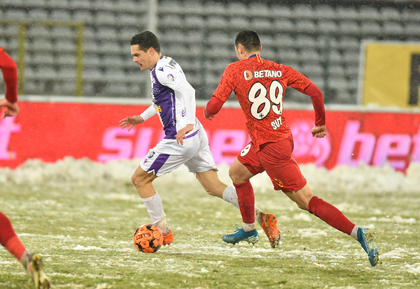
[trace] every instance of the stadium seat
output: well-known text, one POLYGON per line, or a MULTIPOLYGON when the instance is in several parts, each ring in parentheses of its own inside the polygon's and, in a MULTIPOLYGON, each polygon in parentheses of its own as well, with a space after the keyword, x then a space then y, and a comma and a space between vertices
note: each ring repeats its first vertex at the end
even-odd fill
POLYGON ((355 7, 339 6, 336 9, 336 11, 337 19, 344 20, 358 20, 359 18, 359 13, 356 9, 355 7))
POLYGON ((341 49, 350 49, 359 50, 360 46, 360 42, 357 37, 347 36, 342 36, 338 41, 338 47, 341 49))
POLYGON ((118 24, 117 22, 118 22, 116 15, 112 12, 108 11, 100 11, 102 12, 97 12, 95 16, 94 17, 96 26, 97 25, 105 25, 110 26, 118 24))
POLYGON ((261 20, 266 20, 270 18, 271 13, 268 5, 262 2, 258 3, 255 3, 251 2, 247 8, 248 13, 249 17, 262 18, 261 20))
POLYGON ((317 30, 321 33, 335 33, 339 31, 339 27, 335 21, 331 20, 320 20, 319 22, 318 20, 318 25, 317 30))
POLYGON ((392 7, 384 7, 379 10, 380 15, 380 19, 385 22, 388 21, 402 21, 402 15, 400 11, 396 8, 392 7))
POLYGON ((248 15, 248 11, 247 7, 245 3, 237 2, 229 2, 227 5, 227 12, 234 17, 240 16, 244 17, 248 15))
POLYGON ((294 6, 292 12, 295 18, 298 19, 315 19, 317 15, 316 14, 312 7, 312 5, 299 4, 294 6))
POLYGON ((348 64, 349 65, 353 65, 359 61, 360 53, 359 51, 349 50, 345 50, 343 54, 343 59, 344 63, 348 64))
POLYGON ((287 19, 276 19, 275 21, 274 19, 273 27, 274 29, 280 32, 294 32, 295 30, 295 26, 293 22, 291 20, 287 19))
POLYGON ((188 0, 190 1, 185 1, 183 4, 183 13, 185 13, 187 15, 200 15, 205 14, 205 11, 202 6, 201 1, 196 1, 188 0))
POLYGON ((158 22, 159 27, 166 28, 182 28, 183 26, 183 22, 182 18, 178 15, 173 15, 169 14, 171 15, 167 15, 161 19, 162 20, 158 22))
POLYGON ((251 20, 251 26, 254 30, 258 31, 258 33, 270 31, 275 31, 275 28, 269 19, 263 19, 257 18, 251 20))
POLYGON ((227 26, 227 27, 234 28, 234 29, 236 33, 240 30, 242 29, 246 29, 250 28, 250 22, 245 19, 246 18, 242 18, 232 17, 234 18, 230 18, 229 23, 227 26))
POLYGON ((83 60, 85 68, 86 67, 96 67, 101 65, 101 60, 98 54, 94 53, 88 53, 90 54, 85 53, 84 56, 83 60))
POLYGON ((52 10, 51 14, 50 15, 50 20, 59 21, 71 21, 72 19, 71 12, 67 10, 63 9, 59 9, 61 10, 52 10))
POLYGON ((385 21, 383 25, 383 33, 387 36, 396 37, 394 38, 401 37, 404 35, 404 28, 401 23, 392 21, 385 21))
POLYGON ((344 62, 343 57, 339 50, 335 49, 331 49, 327 55, 328 55, 328 59, 330 63, 342 63, 344 62))
POLYGON ((118 36, 117 36, 118 34, 117 29, 113 27, 98 27, 96 34, 96 39, 101 40, 106 40, 113 41, 117 40, 118 36))
POLYGON ((69 1, 69 8, 74 9, 79 9, 90 10, 92 8, 91 3, 91 1, 81 0, 73 0, 69 1))
POLYGON ((49 38, 50 36, 50 30, 47 26, 37 25, 30 25, 27 29, 27 37, 32 38, 30 37, 45 38, 49 38))
POLYGON ((185 17, 184 25, 188 28, 203 28, 206 24, 205 25, 205 21, 202 16, 197 15, 189 16, 189 15, 185 17))
POLYGON ((74 41, 67 39, 60 39, 56 41, 55 42, 53 47, 55 52, 63 53, 64 52, 76 52, 76 44, 74 41))
POLYGON ((47 53, 41 52, 39 53, 35 53, 31 56, 33 57, 28 58, 28 63, 31 64, 38 65, 42 65, 46 64, 49 65, 53 65, 54 63, 54 58, 52 54, 51 53, 47 53))
POLYGON ((281 63, 292 62, 300 61, 301 57, 299 53, 295 50, 297 49, 279 49, 278 53, 279 57, 279 59, 283 62, 281 63))
POLYGON ((302 73, 311 79, 314 78, 321 78, 324 74, 324 69, 321 64, 321 61, 319 61, 318 64, 314 63, 306 63, 301 66, 300 71, 302 73))
POLYGON ((382 34, 382 28, 380 24, 378 22, 374 21, 365 21, 361 22, 361 33, 364 35, 378 35, 382 34))
POLYGON ((402 20, 404 21, 408 21, 419 22, 420 20, 420 10, 413 9, 407 8, 402 11, 402 20))
POLYGON ((4 12, 4 18, 8 20, 16 20, 27 19, 27 13, 22 9, 9 9, 4 12))
POLYGON ((94 18, 91 11, 87 10, 78 10, 73 12, 72 20, 77 22, 82 21, 86 24, 90 24, 94 23, 94 18))
POLYGON ((44 9, 30 9, 28 13, 28 19, 32 21, 47 21, 49 16, 48 11, 44 9))
POLYGON ((345 71, 342 65, 332 64, 334 65, 330 65, 327 69, 329 75, 332 76, 344 77, 345 75, 345 71))
POLYGON ((67 8, 69 7, 68 0, 45 0, 45 7, 48 7, 52 9, 60 9, 67 8))
POLYGON ((39 39, 35 38, 28 46, 28 50, 34 51, 45 52, 52 51, 53 49, 53 45, 51 40, 49 39, 39 39))
POLYGON ((63 26, 53 26, 51 29, 51 33, 50 35, 54 38, 61 38, 72 39, 76 39, 77 35, 77 32, 75 28, 63 26))
POLYGON ((316 19, 321 20, 336 19, 337 17, 336 11, 335 10, 332 6, 328 5, 318 5, 314 7, 314 12, 316 19))
POLYGON ((206 27, 207 27, 210 29, 223 29, 227 27, 227 22, 226 18, 219 16, 212 16, 207 19, 206 27))
POLYGON ((409 22, 408 24, 407 22, 404 28, 404 31, 407 36, 412 36, 416 37, 420 36, 420 31, 418 22, 409 22))
POLYGON ((295 45, 298 47, 317 48, 320 43, 314 36, 302 35, 298 35, 295 40, 295 45))
POLYGON ((292 11, 292 10, 289 6, 276 4, 274 4, 269 7, 269 11, 271 12, 271 18, 275 20, 286 19, 293 19, 295 16, 292 11))
POLYGON ((344 20, 339 22, 339 29, 340 33, 345 34, 353 35, 356 34, 360 34, 361 32, 360 28, 357 22, 353 20, 344 20))
POLYGON ((318 31, 314 21, 310 20, 297 20, 295 26, 296 32, 301 33, 314 33, 318 31))
POLYGON ((380 20, 381 16, 377 8, 370 6, 361 6, 359 9, 358 19, 362 21, 376 21, 380 20))
POLYGON ((228 45, 232 43, 232 40, 229 34, 219 31, 212 31, 208 36, 207 41, 212 44, 224 44, 228 45))
POLYGON ((222 3, 216 2, 210 2, 210 1, 204 3, 203 8, 207 15, 229 15, 229 13, 226 6, 222 3))
POLYGON ((322 60, 322 56, 318 53, 316 49, 306 48, 301 48, 300 51, 299 56, 301 61, 306 62, 318 62, 322 60))
MULTIPOLYGON (((118 11, 118 6, 114 4, 115 2, 111 0, 91 0, 85 2, 91 2, 90 7, 91 5, 91 9, 98 11, 99 10, 113 11, 114 12, 118 11)), ((126 1, 129 2, 131 1, 126 1)))
POLYGON ((76 64, 76 55, 75 51, 71 51, 67 52, 58 51, 57 55, 54 58, 54 63, 60 66, 73 66, 73 68, 76 64))
POLYGON ((177 1, 165 1, 161 2, 158 8, 160 14, 165 15, 165 17, 171 14, 182 14, 183 12, 184 7, 177 1))
MULTIPOLYGON (((276 44, 280 49, 287 48, 291 48, 297 46, 297 45, 295 41, 291 35, 287 34, 281 34, 283 33, 279 34, 278 34, 273 37, 273 42, 274 40, 276 44)), ((263 49, 264 47, 264 43, 262 43, 263 45, 263 49)))

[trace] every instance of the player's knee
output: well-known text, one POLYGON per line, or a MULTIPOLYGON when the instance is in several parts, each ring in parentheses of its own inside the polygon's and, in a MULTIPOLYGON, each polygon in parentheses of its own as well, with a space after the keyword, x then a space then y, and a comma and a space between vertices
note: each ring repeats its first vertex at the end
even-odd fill
POLYGON ((132 175, 131 180, 135 187, 141 187, 144 182, 144 178, 139 174, 136 172, 132 175))
POLYGON ((240 175, 236 173, 237 172, 231 169, 229 171, 229 175, 231 179, 233 182, 233 183, 238 184, 245 183, 243 182, 245 181, 241 180, 240 175))

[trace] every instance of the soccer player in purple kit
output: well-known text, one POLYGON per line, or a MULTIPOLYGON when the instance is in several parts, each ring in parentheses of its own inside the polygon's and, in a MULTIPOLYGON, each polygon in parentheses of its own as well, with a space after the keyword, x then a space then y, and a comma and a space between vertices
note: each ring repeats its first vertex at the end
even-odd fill
MULTIPOLYGON (((165 136, 147 155, 133 174, 132 181, 138 192, 154 224, 161 229, 164 236, 163 245, 168 245, 173 242, 174 238, 166 220, 161 197, 151 183, 159 176, 169 173, 184 164, 196 177, 208 194, 219 197, 239 208, 238 200, 234 186, 227 186, 218 179, 216 166, 209 148, 206 132, 195 115, 196 108, 195 101, 195 90, 189 83, 180 66, 174 59, 162 55, 160 51, 160 44, 158 39, 151 31, 144 31, 133 36, 131 40, 131 52, 133 59, 139 66, 141 70, 150 70, 153 104, 139 115, 126 117, 120 121, 120 127, 130 129, 134 126, 142 123, 157 114, 163 126, 165 136)), ((274 215, 263 213, 259 208, 255 207, 256 219, 261 225, 270 241, 270 245, 274 248, 279 244, 280 233, 277 227, 277 221, 274 215)))

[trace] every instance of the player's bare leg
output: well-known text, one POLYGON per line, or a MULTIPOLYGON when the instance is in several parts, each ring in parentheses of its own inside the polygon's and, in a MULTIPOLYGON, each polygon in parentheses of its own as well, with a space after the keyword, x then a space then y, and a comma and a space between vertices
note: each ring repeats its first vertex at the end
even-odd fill
POLYGON ((174 238, 171 230, 170 230, 166 220, 166 216, 164 212, 163 207, 162 201, 158 193, 154 188, 152 184, 153 180, 158 177, 152 173, 148 173, 144 171, 141 167, 138 167, 132 177, 132 181, 138 192, 151 218, 154 225, 158 227, 163 232, 164 238, 163 245, 168 245, 173 242, 174 238))
POLYGON ((379 262, 379 252, 373 241, 374 237, 374 233, 373 229, 363 228, 359 228, 347 219, 342 212, 332 205, 319 198, 314 196, 309 186, 305 185, 306 186, 297 191, 287 192, 286 194, 290 199, 296 203, 299 208, 306 210, 315 215, 330 225, 338 230, 351 236, 357 240, 368 255, 371 265, 374 266, 379 262))

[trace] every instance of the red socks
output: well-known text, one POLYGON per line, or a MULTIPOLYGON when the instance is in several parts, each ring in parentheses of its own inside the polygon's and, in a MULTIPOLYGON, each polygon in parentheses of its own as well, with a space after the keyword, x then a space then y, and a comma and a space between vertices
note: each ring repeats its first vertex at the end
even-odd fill
POLYGON ((308 206, 308 210, 315 215, 333 227, 340 231, 349 235, 351 234, 351 232, 355 225, 346 218, 342 212, 332 205, 317 197, 313 196, 310 201, 308 206))
POLYGON ((247 182, 237 185, 239 184, 232 184, 235 186, 238 199, 239 206, 242 217, 244 223, 251 224, 255 223, 255 201, 254 192, 251 184, 248 180, 247 182))
POLYGON ((16 257, 16 259, 20 261, 21 258, 26 249, 15 233, 13 229, 12 225, 10 221, 5 215, 0 212, 0 243, 12 254, 16 257))

